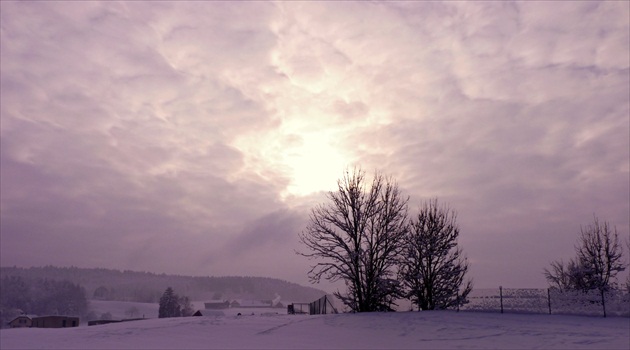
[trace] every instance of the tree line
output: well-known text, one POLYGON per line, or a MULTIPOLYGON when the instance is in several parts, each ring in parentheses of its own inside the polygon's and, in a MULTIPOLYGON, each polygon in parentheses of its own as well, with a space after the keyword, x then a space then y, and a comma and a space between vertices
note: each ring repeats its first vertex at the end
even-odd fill
POLYGON ((50 315, 85 316, 88 311, 88 302, 86 296, 85 289, 81 286, 66 280, 54 280, 41 278, 37 279, 25 279, 19 276, 4 276, 0 282, 0 311, 3 324, 9 321, 20 314, 50 315))
POLYGON ((285 300, 315 300, 326 293, 320 290, 275 278, 238 276, 188 276, 159 274, 126 270, 122 271, 112 269, 45 266, 28 268, 16 267, 0 267, 0 278, 7 276, 19 276, 29 280, 43 278, 58 280, 66 280, 84 287, 88 298, 99 300, 132 301, 150 303, 158 303, 165 287, 170 286, 177 291, 181 291, 194 300, 212 299, 218 294, 221 298, 268 299, 273 299, 277 292, 285 300))
POLYGON ((416 215, 410 218, 408 212, 409 196, 404 196, 393 179, 376 171, 370 182, 362 169, 347 170, 337 184, 337 190, 327 193, 327 203, 321 204, 312 209, 307 227, 299 236, 300 241, 307 249, 297 254, 319 261, 308 271, 311 282, 318 282, 324 278, 333 282, 342 280, 347 287, 345 292, 338 291, 334 293, 351 311, 358 312, 394 310, 397 299, 407 298, 416 304, 419 310, 442 309, 464 304, 472 288, 472 279, 465 279, 470 265, 458 244, 459 228, 456 222, 456 212, 435 199, 425 202, 416 215))

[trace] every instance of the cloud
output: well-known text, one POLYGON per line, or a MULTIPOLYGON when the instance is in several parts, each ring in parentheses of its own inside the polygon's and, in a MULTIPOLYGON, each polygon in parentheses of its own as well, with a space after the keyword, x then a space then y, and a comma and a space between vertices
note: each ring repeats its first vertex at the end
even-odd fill
POLYGON ((293 212, 284 209, 270 213, 249 223, 240 233, 231 240, 227 246, 228 254, 235 256, 243 255, 247 255, 249 251, 263 248, 270 245, 275 247, 286 245, 290 247, 287 243, 295 240, 296 234, 302 230, 302 225, 305 219, 301 213, 293 212))
POLYGON ((292 253, 310 207, 325 200, 321 192, 333 189, 345 166, 356 165, 393 175, 412 199, 412 212, 422 200, 437 196, 458 211, 464 245, 480 287, 497 284, 533 287, 544 284, 541 270, 550 260, 571 255, 579 225, 588 223, 595 212, 626 235, 630 228, 628 220, 630 75, 628 4, 620 2, 478 2, 202 3, 89 2, 85 3, 3 2, 1 17, 1 231, 1 264, 74 264, 190 274, 266 274, 305 282, 309 263, 292 253))

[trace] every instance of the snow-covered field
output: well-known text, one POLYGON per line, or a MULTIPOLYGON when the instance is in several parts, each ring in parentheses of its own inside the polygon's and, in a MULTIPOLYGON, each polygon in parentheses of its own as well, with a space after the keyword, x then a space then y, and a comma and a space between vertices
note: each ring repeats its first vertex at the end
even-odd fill
POLYGON ((453 349, 457 348, 474 349, 487 348, 512 349, 630 349, 630 318, 614 317, 608 318, 580 316, 525 314, 508 314, 444 311, 318 315, 314 316, 277 314, 270 312, 258 312, 236 315, 231 310, 220 316, 210 316, 162 319, 150 319, 95 326, 59 329, 0 329, 0 349, 192 349, 199 348, 210 349, 249 348, 300 349, 323 348, 366 349, 370 348, 453 349))

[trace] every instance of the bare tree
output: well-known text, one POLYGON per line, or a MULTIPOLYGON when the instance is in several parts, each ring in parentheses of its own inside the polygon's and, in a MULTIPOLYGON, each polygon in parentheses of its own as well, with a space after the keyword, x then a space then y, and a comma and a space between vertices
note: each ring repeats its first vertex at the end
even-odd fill
POLYGON ((558 289, 560 291, 564 291, 568 289, 572 289, 570 283, 570 276, 565 265, 564 261, 560 260, 556 261, 553 261, 549 269, 545 268, 544 273, 545 277, 552 288, 558 289))
POLYGON ((576 258, 569 261, 566 268, 562 262, 555 261, 551 265, 551 270, 545 269, 545 276, 551 285, 561 290, 566 289, 585 290, 597 289, 603 292, 614 286, 614 279, 618 272, 625 270, 625 264, 623 260, 623 249, 620 243, 616 228, 610 226, 608 222, 601 223, 595 215, 593 224, 581 228, 581 232, 576 248, 576 258))
POLYGON ((183 296, 179 298, 179 302, 181 306, 181 316, 185 317, 192 316, 194 313, 194 306, 191 302, 189 297, 187 296, 183 296))
POLYGON ((611 228, 608 222, 600 223, 597 217, 594 217, 594 223, 585 228, 581 228, 581 235, 579 239, 579 245, 576 247, 577 257, 581 264, 589 270, 586 271, 591 287, 603 290, 610 289, 612 281, 618 272, 625 270, 625 265, 623 261, 623 249, 620 243, 616 227, 611 228))
POLYGON ((327 194, 329 202, 318 206, 312 210, 309 223, 306 228, 299 236, 301 242, 308 248, 308 252, 297 253, 311 259, 320 260, 309 270, 309 277, 312 282, 319 282, 322 278, 332 281, 344 280, 347 288, 347 293, 335 292, 336 296, 353 311, 359 312, 385 310, 391 309, 395 295, 398 290, 396 283, 391 283, 395 273, 397 258, 402 248, 402 244, 406 231, 407 206, 408 198, 404 198, 393 180, 376 172, 370 184, 365 177, 365 172, 355 168, 352 172, 347 171, 342 179, 338 180, 338 190, 327 194))
POLYGON ((472 280, 467 280, 464 284, 464 279, 469 267, 467 260, 462 254, 462 249, 458 247, 459 228, 456 223, 456 212, 445 206, 440 207, 436 198, 424 203, 416 218, 411 220, 410 227, 406 238, 404 252, 401 258, 401 266, 400 273, 402 282, 407 291, 407 297, 418 306, 419 310, 443 309, 463 304, 472 289, 472 280))
POLYGON ((579 259, 571 259, 565 264, 562 260, 551 262, 551 269, 545 269, 544 272, 545 276, 551 287, 560 290, 558 291, 579 290, 587 290, 591 289, 590 285, 589 268, 583 265, 579 259))

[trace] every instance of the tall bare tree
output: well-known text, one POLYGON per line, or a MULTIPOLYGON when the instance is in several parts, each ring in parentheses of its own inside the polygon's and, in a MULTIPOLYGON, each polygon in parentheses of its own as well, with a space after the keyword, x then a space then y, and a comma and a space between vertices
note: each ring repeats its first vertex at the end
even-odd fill
POLYGON ((344 280, 347 288, 345 293, 338 291, 334 294, 352 310, 357 312, 376 311, 391 309, 394 298, 398 290, 398 284, 394 281, 397 258, 401 251, 403 241, 407 228, 406 224, 408 199, 402 195, 397 185, 391 178, 387 178, 377 171, 370 181, 366 179, 365 172, 356 168, 351 171, 347 170, 342 179, 338 180, 338 189, 327 194, 328 202, 312 209, 309 223, 306 228, 299 236, 300 240, 309 251, 297 253, 318 261, 309 272, 309 277, 312 282, 319 282, 322 278, 332 281, 344 280))
POLYGON ((469 266, 467 260, 462 254, 462 250, 458 245, 459 229, 456 223, 456 212, 446 206, 439 206, 436 198, 424 203, 416 218, 411 220, 401 261, 400 273, 403 284, 407 291, 407 297, 422 310, 444 309, 463 304, 472 289, 472 280, 464 281, 469 266))
POLYGON ((613 287, 614 279, 618 272, 625 270, 626 265, 623 259, 623 249, 620 243, 616 227, 611 227, 608 222, 601 222, 595 215, 593 224, 581 228, 576 248, 576 258, 571 260, 565 267, 562 261, 551 262, 551 270, 545 269, 545 277, 551 285, 561 290, 566 289, 586 290, 597 289, 603 292, 613 287))

